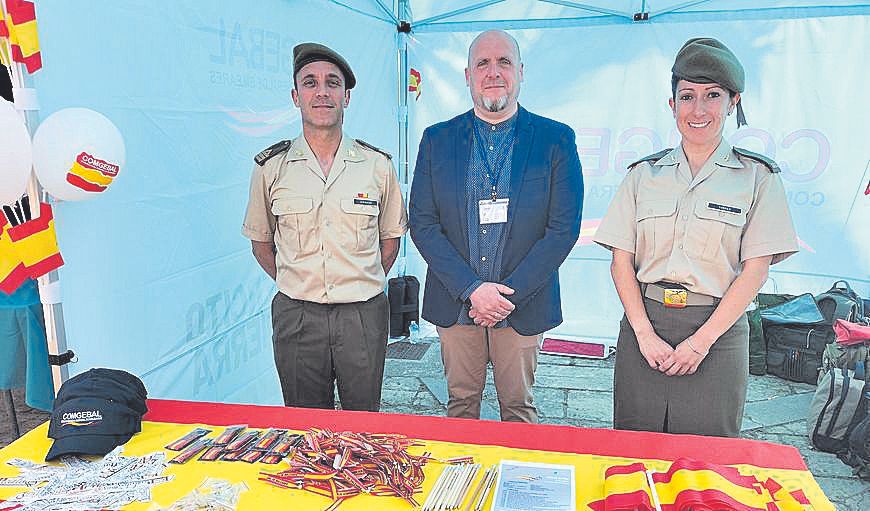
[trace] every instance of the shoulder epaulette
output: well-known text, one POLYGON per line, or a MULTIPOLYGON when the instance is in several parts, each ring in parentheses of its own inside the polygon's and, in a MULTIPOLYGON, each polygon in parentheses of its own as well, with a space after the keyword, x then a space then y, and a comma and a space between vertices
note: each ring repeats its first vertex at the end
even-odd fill
POLYGON ((761 154, 737 147, 732 147, 732 150, 738 154, 760 163, 767 167, 770 172, 775 173, 781 172, 781 170, 778 166, 775 161, 761 154))
POLYGON ((271 158, 289 149, 292 144, 292 140, 283 140, 271 146, 257 154, 254 158, 255 163, 260 166, 262 166, 271 158))
POLYGON ((630 169, 642 162, 655 161, 659 160, 672 150, 672 148, 667 148, 663 150, 640 159, 628 165, 628 169, 630 169))
POLYGON ((391 160, 392 158, 391 154, 382 149, 372 145, 360 139, 354 139, 357 143, 366 148, 384 155, 387 159, 391 160))

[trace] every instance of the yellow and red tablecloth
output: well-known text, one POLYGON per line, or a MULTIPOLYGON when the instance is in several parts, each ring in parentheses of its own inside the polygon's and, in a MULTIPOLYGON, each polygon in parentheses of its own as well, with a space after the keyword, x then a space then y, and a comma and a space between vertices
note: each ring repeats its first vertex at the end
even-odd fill
MULTIPOLYGON (((142 455, 162 449, 165 445, 189 432, 196 425, 213 426, 216 434, 225 425, 246 424, 253 429, 275 427, 301 431, 314 427, 340 431, 396 433, 423 440, 425 445, 413 449, 431 452, 436 459, 469 455, 484 465, 496 464, 503 459, 574 465, 577 491, 577 511, 590 510, 589 505, 605 498, 605 472, 611 467, 641 463, 648 469, 667 474, 674 460, 684 458, 734 467, 741 474, 762 481, 774 480, 787 493, 795 492, 808 502, 802 509, 827 510, 834 509, 808 470, 798 450, 793 447, 742 439, 732 439, 581 428, 568 426, 535 425, 408 415, 162 400, 149 400, 142 431, 125 445, 124 455, 142 455)), ((236 482, 244 481, 251 489, 240 496, 239 509, 284 509, 321 510, 330 505, 330 499, 302 491, 277 488, 258 480, 261 471, 279 471, 288 467, 238 462, 191 462, 184 465, 171 465, 165 472, 174 476, 174 481, 154 487, 152 499, 164 507, 190 492, 208 476, 236 482)), ((17 476, 17 469, 4 463, 11 458, 23 458, 41 462, 51 444, 46 423, 0 451, 0 477, 17 476)), ((341 511, 368 510, 412 510, 410 504, 398 498, 363 495, 346 500, 340 507, 341 511)), ((444 466, 431 462, 425 469, 426 475, 421 502, 444 466)), ((21 493, 22 488, 0 487, 0 500, 21 493)), ((136 503, 124 509, 145 511, 152 505, 136 503)))

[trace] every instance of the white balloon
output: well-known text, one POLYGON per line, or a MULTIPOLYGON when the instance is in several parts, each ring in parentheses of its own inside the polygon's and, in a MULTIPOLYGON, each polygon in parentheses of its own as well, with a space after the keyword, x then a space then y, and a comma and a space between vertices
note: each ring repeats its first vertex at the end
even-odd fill
POLYGON ((32 165, 32 146, 28 131, 23 119, 15 110, 13 104, 0 98, 0 205, 12 203, 20 198, 25 192, 32 165))
POLYGON ((126 154, 122 135, 112 122, 100 113, 84 108, 67 108, 56 112, 46 118, 39 126, 33 138, 33 165, 40 182, 45 189, 56 198, 69 201, 82 200, 98 196, 111 185, 124 165, 126 154))

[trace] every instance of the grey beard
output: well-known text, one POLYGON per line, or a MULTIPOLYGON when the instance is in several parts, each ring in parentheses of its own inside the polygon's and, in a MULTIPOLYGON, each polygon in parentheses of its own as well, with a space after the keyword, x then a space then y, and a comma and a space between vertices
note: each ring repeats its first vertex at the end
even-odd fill
POLYGON ((483 98, 483 105, 485 109, 491 112, 498 112, 502 110, 506 107, 508 100, 508 96, 505 95, 493 100, 489 98, 483 98))

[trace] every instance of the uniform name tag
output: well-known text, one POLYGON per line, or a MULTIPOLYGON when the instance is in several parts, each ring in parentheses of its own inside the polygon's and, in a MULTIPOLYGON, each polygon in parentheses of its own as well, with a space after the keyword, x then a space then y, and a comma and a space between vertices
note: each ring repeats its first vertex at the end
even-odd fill
POLYGON ((479 200, 479 224, 485 224, 503 223, 507 222, 507 215, 509 199, 505 198, 506 199, 488 200, 479 200))
POLYGON ((376 200, 366 199, 355 198, 354 200, 354 204, 357 205, 377 206, 377 202, 376 200))
POLYGON ((743 209, 735 207, 711 202, 707 202, 707 208, 713 210, 733 214, 741 214, 743 209))

